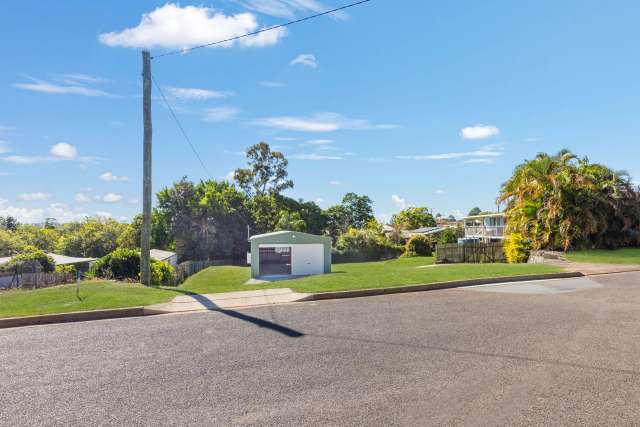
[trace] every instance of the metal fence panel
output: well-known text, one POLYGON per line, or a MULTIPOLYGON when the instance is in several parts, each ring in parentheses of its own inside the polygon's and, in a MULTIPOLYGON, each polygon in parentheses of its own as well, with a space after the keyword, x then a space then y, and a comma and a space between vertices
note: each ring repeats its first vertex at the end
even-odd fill
POLYGON ((436 263, 487 263, 506 262, 503 246, 503 242, 494 242, 484 243, 476 242, 478 243, 452 244, 438 244, 436 247, 436 263))

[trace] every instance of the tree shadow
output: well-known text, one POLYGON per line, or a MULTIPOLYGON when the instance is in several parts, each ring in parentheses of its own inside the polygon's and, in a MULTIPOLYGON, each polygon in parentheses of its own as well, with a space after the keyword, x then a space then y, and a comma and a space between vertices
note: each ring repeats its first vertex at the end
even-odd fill
POLYGON ((306 334, 276 323, 233 310, 221 308, 204 295, 193 292, 175 288, 164 288, 191 297, 209 311, 219 312, 230 317, 251 323, 259 327, 269 329, 292 338, 297 338, 302 337, 306 334))

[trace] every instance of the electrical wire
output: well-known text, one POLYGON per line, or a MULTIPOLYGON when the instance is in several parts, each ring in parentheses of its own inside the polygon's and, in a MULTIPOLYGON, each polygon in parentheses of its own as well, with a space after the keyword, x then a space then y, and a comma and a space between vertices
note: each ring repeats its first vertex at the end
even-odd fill
POLYGON ((305 21, 309 20, 333 13, 369 2, 370 0, 363 0, 313 15, 291 21, 245 34, 218 41, 177 50, 166 52, 152 57, 152 59, 173 55, 186 53, 193 50, 230 42, 239 39, 256 35, 265 32, 285 27, 305 21))
POLYGON ((152 73, 151 78, 154 84, 158 90, 162 98, 169 110, 182 134, 189 145, 204 170, 211 180, 213 180, 212 174, 210 173, 202 159, 191 140, 188 136, 185 130, 172 107, 161 88, 161 87, 156 78, 152 73))

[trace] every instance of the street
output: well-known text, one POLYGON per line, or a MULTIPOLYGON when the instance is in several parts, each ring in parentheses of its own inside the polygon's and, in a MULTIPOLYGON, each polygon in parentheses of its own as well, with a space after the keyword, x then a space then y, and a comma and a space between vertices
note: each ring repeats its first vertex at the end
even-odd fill
POLYGON ((640 272, 522 284, 493 286, 264 307, 235 311, 169 315, 0 330, 0 424, 8 426, 31 425, 563 425, 625 425, 640 424, 640 272))

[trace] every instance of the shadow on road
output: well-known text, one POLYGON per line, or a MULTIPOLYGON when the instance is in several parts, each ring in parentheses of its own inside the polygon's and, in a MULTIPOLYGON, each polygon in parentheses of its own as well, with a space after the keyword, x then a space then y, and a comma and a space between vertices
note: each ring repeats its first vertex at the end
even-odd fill
POLYGON ((232 310, 221 308, 218 306, 204 295, 179 289, 166 288, 166 289, 192 297, 195 300, 208 310, 221 313, 230 317, 251 323, 259 327, 269 329, 292 338, 298 338, 303 336, 306 334, 287 327, 267 320, 252 316, 232 310))

